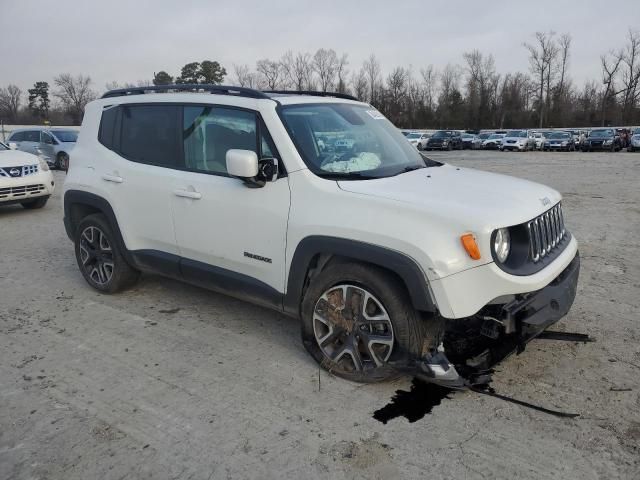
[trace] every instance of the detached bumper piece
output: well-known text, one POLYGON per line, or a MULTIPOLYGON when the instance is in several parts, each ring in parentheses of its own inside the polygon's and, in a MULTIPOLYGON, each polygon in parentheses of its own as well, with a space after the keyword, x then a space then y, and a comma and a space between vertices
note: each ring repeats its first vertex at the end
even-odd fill
POLYGON ((451 388, 468 388, 489 383, 491 379, 492 367, 513 353, 522 353, 526 344, 567 314, 575 299, 580 267, 579 253, 573 260, 560 275, 544 288, 535 292, 519 295, 512 302, 502 305, 488 305, 475 316, 454 321, 448 321, 442 346, 434 353, 418 361, 416 374, 423 380, 451 388))

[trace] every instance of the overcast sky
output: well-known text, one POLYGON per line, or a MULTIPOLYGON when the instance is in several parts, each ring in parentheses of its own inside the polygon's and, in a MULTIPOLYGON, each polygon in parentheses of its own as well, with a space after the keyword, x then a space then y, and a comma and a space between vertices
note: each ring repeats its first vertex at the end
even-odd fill
POLYGON ((261 58, 278 58, 287 50, 312 52, 322 47, 348 53, 351 70, 358 69, 369 54, 375 53, 386 72, 397 65, 412 66, 415 71, 431 63, 440 68, 449 63, 462 63, 462 52, 476 48, 494 55, 498 72, 528 71, 528 59, 522 43, 533 39, 533 32, 552 30, 573 35, 569 75, 581 86, 586 79, 599 77, 599 54, 623 45, 629 27, 640 28, 640 0, 593 1, 589 0, 481 1, 408 1, 258 0, 217 1, 135 0, 63 0, 49 1, 27 0, 0 0, 0 43, 3 55, 0 71, 0 87, 13 82, 25 90, 38 80, 50 81, 58 73, 89 74, 96 90, 103 90, 108 81, 129 82, 152 78, 153 72, 164 70, 175 76, 186 62, 218 59, 233 80, 233 63, 254 65, 261 58))

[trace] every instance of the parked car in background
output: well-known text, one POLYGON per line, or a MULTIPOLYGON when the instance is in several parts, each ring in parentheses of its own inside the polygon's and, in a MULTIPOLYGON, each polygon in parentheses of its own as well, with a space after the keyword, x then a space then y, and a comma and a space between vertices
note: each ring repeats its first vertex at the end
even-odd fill
POLYGON ((461 135, 459 131, 451 130, 438 130, 428 139, 425 150, 448 150, 461 149, 463 148, 461 135))
POLYGON ((419 150, 423 150, 426 148, 427 142, 430 137, 430 135, 426 133, 416 132, 410 132, 406 137, 410 144, 414 145, 419 150))
POLYGON ((463 149, 475 149, 480 147, 482 141, 478 141, 478 136, 474 134, 468 133, 462 133, 461 136, 462 141, 463 149))
POLYGON ((575 141, 573 136, 571 132, 555 131, 548 134, 545 140, 543 147, 543 151, 576 151, 575 141))
POLYGON ((630 143, 627 149, 630 152, 640 151, 640 127, 633 132, 633 133, 630 139, 630 143))
POLYGON ((505 135, 504 133, 492 133, 487 139, 482 142, 482 148, 489 150, 498 149, 500 146, 505 135))
POLYGON ((621 150, 621 141, 619 136, 614 129, 593 129, 589 135, 581 146, 582 151, 606 150, 614 152, 621 150))
POLYGON ((509 150, 512 151, 526 151, 535 149, 535 139, 531 131, 525 130, 515 130, 507 133, 504 137, 499 148, 503 151, 509 150))
POLYGON ((8 140, 9 146, 18 150, 34 154, 43 157, 48 164, 52 167, 65 170, 68 168, 69 154, 73 149, 76 143, 78 134, 75 130, 62 128, 36 127, 17 129, 12 131, 8 140))
POLYGON ((33 154, 10 149, 7 145, 0 143, 0 206, 19 203, 26 209, 34 209, 44 207, 54 190, 55 184, 52 174, 46 161, 33 154))

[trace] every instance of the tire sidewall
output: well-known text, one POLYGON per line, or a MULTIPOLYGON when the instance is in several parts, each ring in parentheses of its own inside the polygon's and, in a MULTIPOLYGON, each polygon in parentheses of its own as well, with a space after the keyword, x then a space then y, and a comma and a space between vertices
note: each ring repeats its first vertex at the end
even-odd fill
POLYGON ((409 352, 416 351, 422 343, 417 325, 418 313, 413 309, 408 295, 388 278, 384 271, 372 266, 356 263, 335 263, 329 265, 314 279, 306 292, 301 305, 301 327, 303 344, 307 350, 322 367, 338 376, 354 381, 368 383, 388 380, 399 376, 398 371, 387 365, 370 370, 367 374, 347 372, 337 368, 336 364, 326 357, 318 345, 313 331, 313 312, 317 301, 324 292, 339 284, 351 284, 359 286, 373 294, 382 304, 390 318, 394 334, 394 346, 388 362, 396 362, 408 358, 409 352))
POLYGON ((75 254, 77 263, 80 270, 87 283, 95 289, 104 293, 114 293, 120 290, 131 282, 131 275, 132 269, 127 263, 121 252, 113 232, 108 222, 104 216, 99 214, 94 214, 84 218, 78 225, 74 239, 75 254), (106 237, 111 247, 114 264, 112 276, 107 284, 101 285, 92 280, 82 264, 80 253, 80 240, 82 232, 91 225, 101 230, 106 237))

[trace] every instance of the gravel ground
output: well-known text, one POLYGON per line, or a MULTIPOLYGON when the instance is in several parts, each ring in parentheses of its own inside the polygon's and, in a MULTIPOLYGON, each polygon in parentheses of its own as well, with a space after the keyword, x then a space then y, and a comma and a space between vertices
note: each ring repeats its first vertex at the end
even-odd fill
MULTIPOLYGON (((287 478, 356 478, 369 479, 430 478, 607 479, 640 477, 640 330, 639 321, 640 154, 622 153, 507 153, 477 152, 431 153, 456 165, 510 174, 549 184, 563 193, 566 222, 580 242, 582 268, 576 304, 555 329, 589 334, 598 341, 586 345, 537 339, 522 355, 506 360, 495 375, 494 386, 498 392, 547 407, 581 414, 577 419, 562 419, 472 392, 453 394, 424 417, 412 423, 401 417, 382 424, 371 415, 390 401, 396 390, 409 390, 411 378, 380 385, 356 385, 321 372, 302 348, 296 321, 265 309, 156 276, 145 276, 135 289, 111 297, 90 290, 77 270, 72 247, 63 230, 60 189, 42 211, 27 211, 18 206, 0 208, 0 479, 287 478)), ((55 173, 60 185, 65 174, 55 173)))

